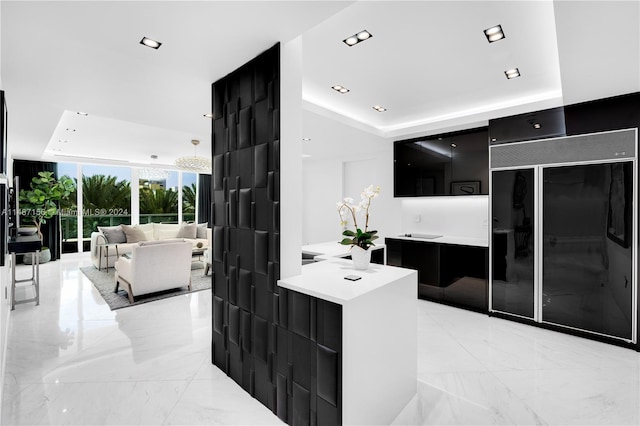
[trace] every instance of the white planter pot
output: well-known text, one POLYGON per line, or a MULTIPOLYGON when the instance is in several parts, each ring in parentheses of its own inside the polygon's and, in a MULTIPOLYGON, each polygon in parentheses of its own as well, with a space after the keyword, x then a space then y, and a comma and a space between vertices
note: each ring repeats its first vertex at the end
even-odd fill
MULTIPOLYGON (((51 253, 49 249, 48 249, 38 252, 39 262, 40 264, 49 262, 51 259, 51 253)), ((32 263, 32 259, 33 253, 25 253, 23 256, 23 263, 29 265, 33 264, 32 263)))
POLYGON ((353 246, 351 250, 351 255, 355 269, 360 270, 365 270, 369 268, 371 257, 371 250, 365 250, 358 246, 353 246))

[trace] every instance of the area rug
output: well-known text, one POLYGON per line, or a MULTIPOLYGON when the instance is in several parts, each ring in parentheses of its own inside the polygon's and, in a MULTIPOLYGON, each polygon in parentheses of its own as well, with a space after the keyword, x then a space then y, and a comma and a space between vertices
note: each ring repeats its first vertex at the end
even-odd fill
POLYGON ((129 303, 128 297, 126 292, 120 289, 114 294, 115 280, 115 269, 109 268, 106 272, 92 266, 79 268, 88 277, 112 310, 133 306, 158 300, 198 291, 210 289, 212 284, 212 278, 211 274, 205 276, 202 268, 191 270, 191 279, 192 289, 190 292, 186 287, 154 293, 146 295, 136 296, 134 303, 129 303))

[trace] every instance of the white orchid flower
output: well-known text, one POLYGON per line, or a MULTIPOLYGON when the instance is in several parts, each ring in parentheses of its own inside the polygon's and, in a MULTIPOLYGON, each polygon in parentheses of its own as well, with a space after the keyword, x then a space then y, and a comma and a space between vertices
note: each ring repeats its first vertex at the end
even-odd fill
POLYGON ((349 205, 351 205, 353 202, 354 201, 353 198, 349 197, 345 197, 343 200, 343 202, 349 205))

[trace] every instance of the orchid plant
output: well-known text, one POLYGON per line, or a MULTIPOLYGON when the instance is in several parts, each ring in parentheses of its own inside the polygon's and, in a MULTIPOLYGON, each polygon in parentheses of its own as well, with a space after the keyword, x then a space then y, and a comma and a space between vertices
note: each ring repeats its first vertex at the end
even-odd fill
POLYGON ((344 198, 341 202, 337 202, 336 205, 340 218, 340 224, 343 228, 342 236, 346 237, 339 242, 343 245, 357 246, 365 250, 374 245, 373 241, 378 239, 376 230, 368 230, 369 222, 369 211, 371 204, 371 200, 379 195, 381 187, 370 185, 365 188, 361 194, 361 199, 358 204, 354 204, 354 200, 350 197, 344 198), (364 231, 359 227, 357 221, 358 213, 363 213, 365 222, 364 231), (349 219, 351 219, 354 230, 348 229, 349 223, 349 219))

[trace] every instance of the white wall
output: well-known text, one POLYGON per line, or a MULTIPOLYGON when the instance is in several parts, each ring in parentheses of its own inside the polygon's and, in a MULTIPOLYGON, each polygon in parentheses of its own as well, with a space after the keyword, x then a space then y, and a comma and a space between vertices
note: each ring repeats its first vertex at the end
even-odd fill
POLYGON ((453 196, 408 198, 402 199, 402 227, 404 233, 416 233, 488 239, 488 196, 453 196))
POLYGON ((280 256, 281 277, 284 278, 300 274, 301 270, 302 218, 300 203, 302 196, 302 160, 301 156, 302 96, 302 41, 300 37, 281 45, 281 81, 280 152, 280 256))
POLYGON ((303 161, 303 239, 304 245, 341 239, 341 230, 335 204, 346 196, 359 200, 362 189, 371 184, 382 187, 380 196, 373 200, 370 210, 370 229, 377 229, 381 238, 398 234, 401 230, 400 217, 401 219, 400 200, 393 198, 393 145, 390 141, 304 109, 303 114, 303 136, 312 140, 302 142, 302 152, 310 156, 303 161))
POLYGON ((342 198, 342 162, 334 159, 313 161, 309 160, 303 160, 303 183, 302 218, 303 222, 302 239, 302 244, 310 244, 328 241, 333 238, 338 242, 341 231, 335 203, 342 198))

